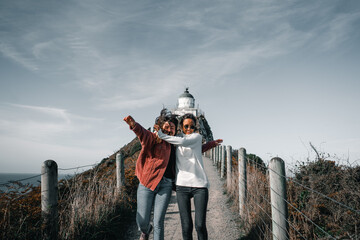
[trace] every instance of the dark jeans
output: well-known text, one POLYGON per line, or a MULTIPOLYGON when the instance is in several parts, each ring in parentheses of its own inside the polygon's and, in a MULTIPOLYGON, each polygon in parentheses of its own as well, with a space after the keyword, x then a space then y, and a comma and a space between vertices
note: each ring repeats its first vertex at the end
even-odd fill
POLYGON ((195 227, 197 234, 199 240, 207 240, 208 236, 206 226, 206 216, 208 200, 208 188, 196 188, 190 187, 176 186, 176 193, 179 210, 180 214, 182 229, 183 240, 192 240, 193 224, 191 213, 191 198, 194 198, 195 212, 195 227))

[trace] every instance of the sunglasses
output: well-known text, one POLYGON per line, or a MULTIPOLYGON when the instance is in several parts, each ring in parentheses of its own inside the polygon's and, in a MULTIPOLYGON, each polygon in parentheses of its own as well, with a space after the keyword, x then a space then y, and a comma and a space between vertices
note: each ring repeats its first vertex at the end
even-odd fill
POLYGON ((189 128, 193 130, 195 129, 195 126, 193 125, 184 125, 185 130, 186 129, 190 129, 189 128))

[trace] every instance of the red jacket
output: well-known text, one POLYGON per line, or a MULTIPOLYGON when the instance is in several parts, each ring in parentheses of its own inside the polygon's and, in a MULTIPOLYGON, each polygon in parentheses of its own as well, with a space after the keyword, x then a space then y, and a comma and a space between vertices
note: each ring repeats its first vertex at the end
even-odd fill
POLYGON ((151 132, 145 129, 138 123, 136 123, 133 129, 132 129, 139 139, 141 143, 142 147, 136 165, 135 173, 141 184, 150 189, 154 191, 157 186, 161 180, 163 176, 169 161, 171 149, 171 145, 165 141, 161 141, 161 143, 156 143, 156 133, 151 132))

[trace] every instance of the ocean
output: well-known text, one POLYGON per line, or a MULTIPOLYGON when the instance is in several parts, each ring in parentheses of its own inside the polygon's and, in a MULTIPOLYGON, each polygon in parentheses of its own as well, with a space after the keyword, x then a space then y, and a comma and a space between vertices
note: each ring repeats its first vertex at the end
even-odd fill
MULTIPOLYGON (((3 185, 9 182, 9 181, 13 181, 22 180, 21 183, 26 184, 31 184, 35 186, 41 185, 40 184, 41 180, 41 176, 39 172, 39 174, 27 173, 0 173, 0 190, 6 190, 6 186, 3 185)), ((64 174, 59 174, 58 176, 58 180, 60 180, 66 178, 70 178, 74 175, 64 174)))

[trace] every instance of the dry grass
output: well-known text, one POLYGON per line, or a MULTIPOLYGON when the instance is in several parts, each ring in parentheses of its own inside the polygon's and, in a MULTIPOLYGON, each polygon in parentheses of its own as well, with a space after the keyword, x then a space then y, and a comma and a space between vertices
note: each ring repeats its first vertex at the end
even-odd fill
POLYGON ((0 239, 40 239, 39 229, 41 228, 41 206, 40 208, 41 198, 40 187, 35 187, 28 185, 23 185, 20 183, 13 183, 8 188, 6 192, 0 192, 0 239))
MULTIPOLYGON (((121 149, 125 155, 125 168, 126 184, 119 196, 115 189, 115 153, 101 162, 97 167, 74 177, 67 181, 59 181, 59 239, 124 239, 126 230, 134 216, 134 207, 138 182, 134 174, 136 160, 141 147, 135 138, 133 141, 121 149)), ((360 167, 342 166, 328 160, 320 154, 316 160, 300 164, 294 173, 294 177, 287 181, 288 208, 290 225, 289 230, 290 239, 327 239, 327 233, 338 239, 360 239, 360 221, 359 214, 341 206, 333 201, 340 202, 353 209, 360 209, 360 167), (319 192, 333 199, 331 202, 313 191, 319 192), (314 223, 322 228, 326 234, 319 230, 314 223)), ((0 192, 0 239, 41 239, 41 203, 40 187, 36 187, 15 183, 5 192, 0 192)), ((241 226, 247 234, 241 239, 272 239, 271 232, 271 213, 268 178, 265 165, 258 158, 255 164, 247 163, 247 191, 246 214, 240 221, 241 226)), ((231 187, 227 190, 232 202, 234 211, 239 212, 237 156, 233 156, 233 175, 231 187)))
POLYGON ((126 192, 120 195, 116 190, 116 183, 112 177, 105 178, 96 171, 94 171, 85 176, 81 175, 77 176, 70 182, 64 182, 64 187, 69 190, 62 195, 59 201, 59 234, 62 239, 99 239, 101 233, 101 239, 116 239, 118 235, 118 224, 125 221, 126 216, 122 216, 125 212, 120 210, 128 204, 126 200, 126 192))
MULTIPOLYGON (((359 211, 360 207, 360 167, 342 166, 337 165, 334 161, 330 161, 323 158, 319 158, 314 161, 301 164, 295 171, 295 178, 287 178, 287 184, 289 233, 290 239, 328 239, 329 235, 337 239, 360 239, 360 214, 338 204, 336 201, 359 211), (334 200, 329 200, 315 192, 319 192, 334 200), (325 232, 319 229, 316 225, 322 228, 325 232)), ((247 198, 245 216, 240 220, 240 224, 246 233, 246 236, 241 239, 272 239, 271 224, 271 211, 268 175, 264 170, 267 167, 248 162, 247 169, 247 198)), ((228 193, 232 200, 234 211, 239 212, 238 175, 237 162, 233 156, 233 174, 232 183, 228 193)))
POLYGON ((289 221, 293 223, 297 231, 290 229, 290 233, 295 237, 303 236, 309 239, 316 238, 327 238, 328 234, 339 239, 360 239, 360 235, 359 231, 360 227, 360 166, 355 167, 338 165, 333 161, 322 159, 318 159, 315 161, 301 164, 298 168, 294 178, 290 179, 287 184, 289 201, 297 210, 289 206, 289 221), (339 202, 353 209, 359 211, 357 213, 339 204, 339 202), (314 223, 322 228, 326 233, 325 233, 313 224, 314 223), (316 192, 318 192, 332 199, 330 200, 316 192), (300 210, 304 214, 300 214, 298 210, 300 210), (311 221, 302 215, 309 217, 311 221))
MULTIPOLYGON (((247 200, 245 210, 245 216, 240 221, 241 227, 247 236, 242 239, 271 239, 271 208, 269 203, 270 195, 268 185, 268 179, 262 168, 255 164, 247 164, 247 200)), ((229 194, 232 199, 234 211, 239 212, 239 186, 238 173, 237 158, 233 157, 232 160, 232 184, 228 191, 229 194)))
MULTIPOLYGON (((138 183, 135 174, 135 168, 136 160, 140 149, 138 139, 134 139, 133 141, 121 149, 125 156, 125 185, 119 194, 116 190, 115 159, 116 153, 105 159, 97 166, 92 169, 80 174, 76 175, 69 180, 63 180, 59 182, 58 189, 59 196, 58 201, 59 223, 59 239, 124 239, 128 226, 133 223, 133 219, 135 215, 134 208, 136 197, 136 190, 138 183)), ((41 198, 40 187, 22 186, 19 182, 9 187, 8 191, 0 193, 0 239, 41 239, 41 198)))

